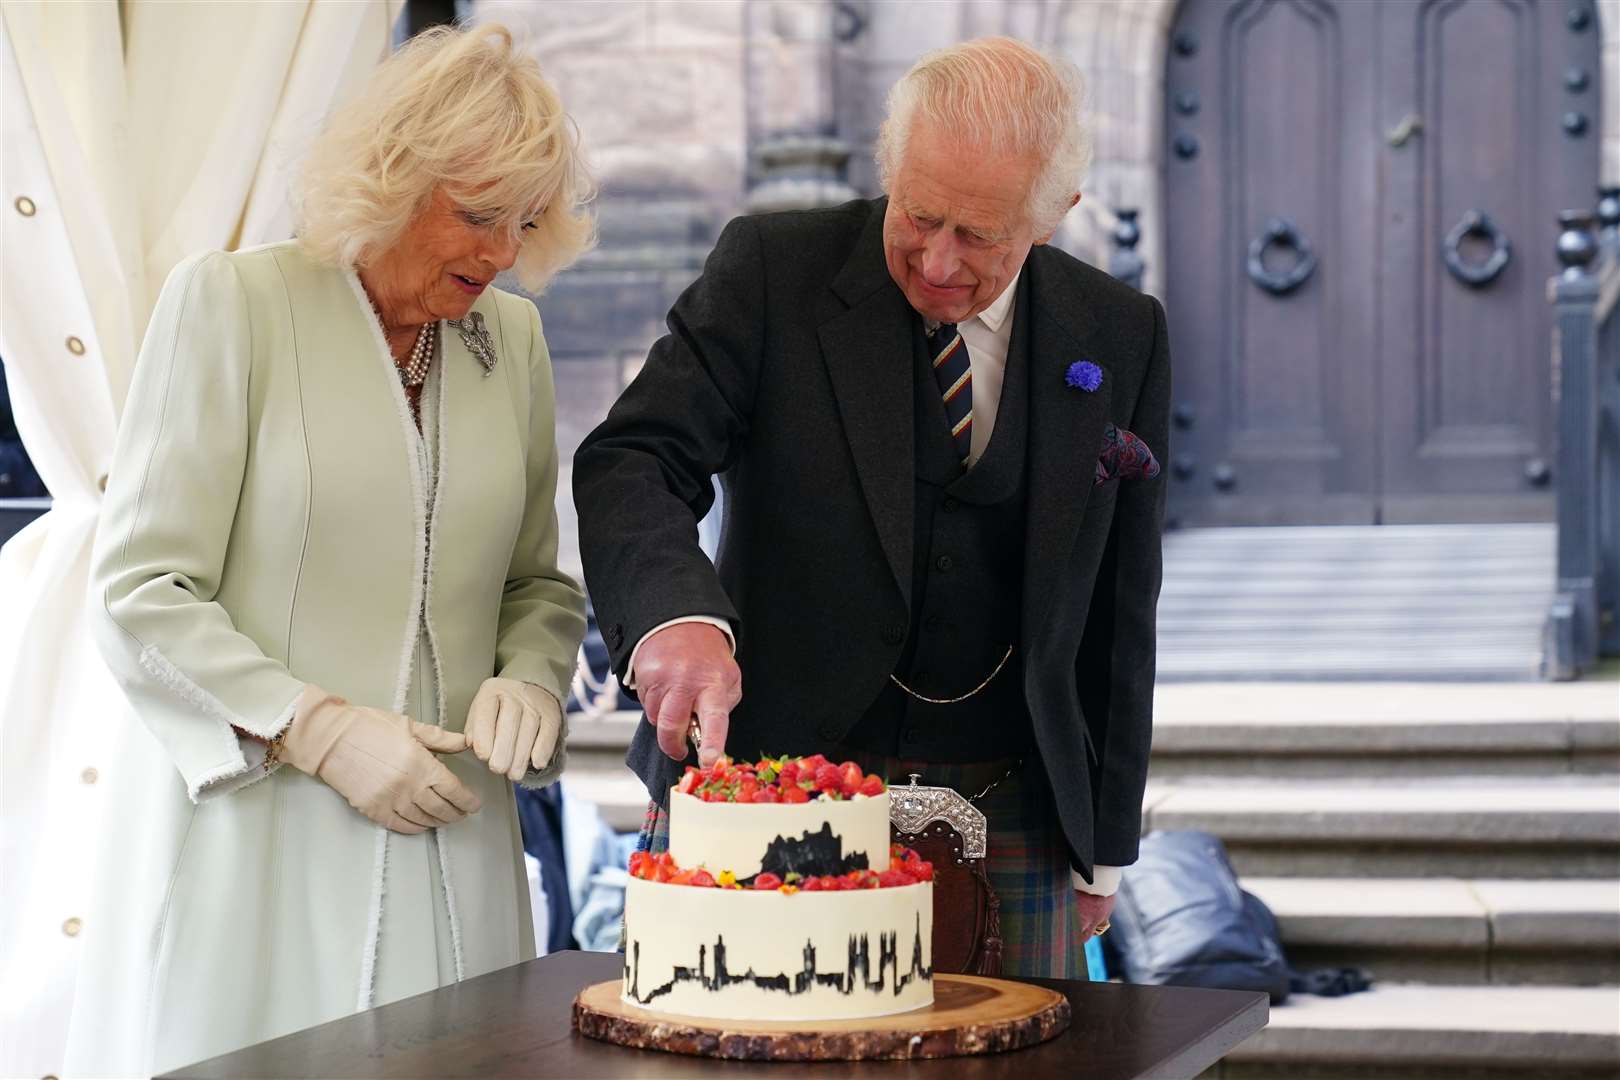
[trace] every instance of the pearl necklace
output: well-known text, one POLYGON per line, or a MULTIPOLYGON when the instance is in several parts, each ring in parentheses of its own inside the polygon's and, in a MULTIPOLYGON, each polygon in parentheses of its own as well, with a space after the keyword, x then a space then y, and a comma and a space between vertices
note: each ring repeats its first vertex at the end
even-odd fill
POLYGON ((399 373, 402 384, 407 388, 416 388, 424 383, 432 359, 436 334, 436 322, 428 322, 421 327, 406 363, 399 368, 399 373))

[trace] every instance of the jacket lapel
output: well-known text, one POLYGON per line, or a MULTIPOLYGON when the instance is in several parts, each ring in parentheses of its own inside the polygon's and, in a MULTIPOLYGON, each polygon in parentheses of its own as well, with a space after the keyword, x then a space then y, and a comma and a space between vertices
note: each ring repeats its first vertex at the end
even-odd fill
POLYGON ((883 259, 882 226, 886 200, 879 200, 852 256, 831 286, 847 309, 823 323, 817 331, 861 488, 898 588, 909 605, 913 535, 914 463, 912 364, 914 313, 890 277, 883 259))
POLYGON ((1059 293, 1054 278, 1041 272, 1042 248, 1033 249, 1025 269, 1031 276, 1031 329, 1028 380, 1029 408, 1029 498, 1024 580, 1023 639, 1028 649, 1042 639, 1051 603, 1059 596, 1065 573, 1093 486, 1094 471, 1108 417, 1112 386, 1111 374, 1102 356, 1097 326, 1082 297, 1059 293), (1067 366, 1086 358, 1104 367, 1103 384, 1093 393, 1066 386, 1067 366))

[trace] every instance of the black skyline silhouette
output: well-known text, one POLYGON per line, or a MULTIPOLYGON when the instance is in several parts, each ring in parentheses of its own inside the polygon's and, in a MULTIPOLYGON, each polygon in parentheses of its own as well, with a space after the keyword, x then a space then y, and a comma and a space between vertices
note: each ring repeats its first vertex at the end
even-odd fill
POLYGON ((676 966, 671 980, 642 994, 639 985, 640 941, 632 942, 626 956, 624 979, 630 999, 644 1006, 667 994, 681 983, 696 982, 712 993, 739 983, 750 983, 762 989, 780 991, 794 997, 818 986, 832 987, 847 996, 860 988, 879 995, 889 986, 896 997, 915 980, 932 978, 932 968, 923 966, 920 912, 917 916, 911 963, 908 973, 900 973, 898 955, 898 932, 881 933, 876 978, 873 978, 868 934, 850 934, 844 971, 819 972, 814 944, 806 938, 803 969, 791 975, 785 972, 772 975, 757 975, 751 966, 743 975, 730 973, 723 934, 717 934, 713 949, 713 973, 708 972, 708 946, 700 943, 697 967, 676 966))

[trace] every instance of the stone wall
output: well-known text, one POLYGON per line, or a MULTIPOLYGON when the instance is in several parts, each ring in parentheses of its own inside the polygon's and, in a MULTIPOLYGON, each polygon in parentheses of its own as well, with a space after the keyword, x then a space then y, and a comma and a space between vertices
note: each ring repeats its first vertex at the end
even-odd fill
POLYGON ((600 183, 598 248, 560 278, 540 301, 558 385, 560 445, 566 458, 605 412, 662 328, 662 317, 676 296, 696 275, 721 225, 739 211, 746 186, 748 104, 743 45, 749 6, 744 0, 504 0, 474 5, 475 19, 503 21, 526 39, 577 122, 593 173, 600 183))

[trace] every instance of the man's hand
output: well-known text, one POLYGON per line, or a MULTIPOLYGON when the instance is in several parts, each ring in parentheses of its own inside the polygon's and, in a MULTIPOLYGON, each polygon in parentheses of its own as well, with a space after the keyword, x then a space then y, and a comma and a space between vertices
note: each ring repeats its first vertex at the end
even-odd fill
POLYGON ((706 767, 724 752, 730 712, 741 700, 741 671, 731 654, 731 646, 723 631, 704 623, 680 623, 654 633, 641 643, 634 660, 635 683, 649 723, 656 725, 660 750, 676 761, 686 760, 687 734, 692 716, 697 715, 702 734, 699 762, 706 767))
POLYGON ((1115 895, 1099 896, 1075 889, 1075 896, 1081 928, 1082 942, 1096 935, 1097 927, 1108 922, 1115 903, 1115 895))

